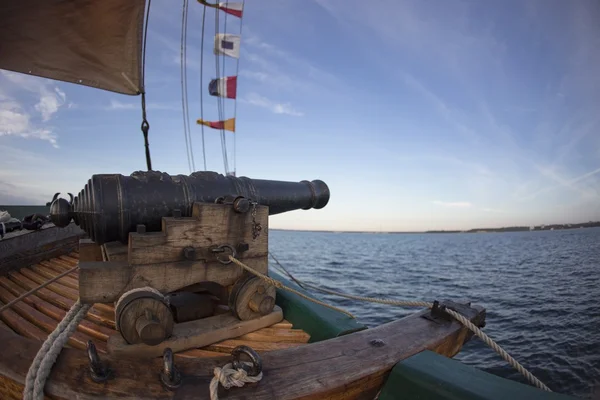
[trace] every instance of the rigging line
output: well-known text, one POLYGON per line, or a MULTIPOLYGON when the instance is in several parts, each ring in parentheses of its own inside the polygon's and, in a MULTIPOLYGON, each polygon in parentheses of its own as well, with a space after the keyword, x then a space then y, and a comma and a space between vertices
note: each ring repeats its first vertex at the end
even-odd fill
POLYGON ((184 60, 185 64, 184 71, 185 76, 184 79, 185 83, 184 87, 185 91, 185 120, 186 120, 190 151, 192 170, 196 171, 194 154, 193 147, 193 138, 191 132, 189 113, 188 89, 187 78, 187 39, 189 8, 189 2, 186 6, 185 21, 184 51, 184 60))
POLYGON ((185 82, 185 64, 185 36, 188 4, 188 0, 183 0, 182 15, 182 21, 180 57, 181 88, 181 92, 183 124, 184 136, 185 140, 187 157, 188 163, 188 167, 191 174, 192 170, 189 143, 187 126, 186 119, 186 110, 185 87, 187 82, 185 82))
POLYGON ((143 36, 142 55, 141 80, 141 103, 143 122, 142 120, 141 129, 144 137, 145 153, 146 162, 148 171, 152 170, 150 150, 148 138, 149 124, 147 120, 145 94, 145 78, 146 50, 148 26, 150 12, 151 0, 148 0, 145 19, 143 36))
MULTIPOLYGON (((205 27, 206 7, 204 4, 203 9, 201 38, 200 57, 200 118, 204 121, 203 108, 203 61, 204 45, 205 27)), ((202 149, 204 169, 206 172, 207 168, 205 145, 204 124, 201 124, 200 127, 201 127, 202 149)))
MULTIPOLYGON (((223 128, 222 132, 224 147, 224 154, 228 168, 229 166, 227 147, 227 135, 225 130, 223 128)), ((221 102, 222 106, 221 106, 223 114, 223 120, 226 116, 226 103, 224 98, 218 97, 221 102)), ((226 57, 224 53, 222 56, 222 77, 225 78, 226 76, 225 69, 226 61, 226 57)), ((224 27, 223 32, 227 34, 227 25, 228 13, 225 13, 224 17, 224 27)), ((224 5, 227 7, 229 2, 230 1, 226 0, 224 5)))
MULTIPOLYGON (((223 140, 224 135, 222 133, 225 129, 221 129, 221 136, 220 134, 222 152, 225 174, 229 173, 228 172, 228 166, 227 159, 225 151, 226 151, 225 144, 223 140)), ((219 54, 217 53, 215 58, 216 76, 217 82, 220 78, 220 65, 219 54)), ((215 8, 215 35, 219 35, 219 10, 215 8)), ((224 121, 223 116, 220 99, 221 98, 217 97, 217 101, 218 115, 220 121, 224 121)))
MULTIPOLYGON (((222 144, 222 150, 225 166, 226 164, 226 174, 230 173, 229 172, 229 165, 227 148, 226 133, 224 127, 220 132, 222 144)), ((221 97, 217 97, 217 100, 220 106, 220 119, 224 121, 226 116, 225 107, 225 99, 221 97)), ((222 61, 222 73, 220 74, 221 78, 225 78, 225 71, 226 57, 223 53, 221 63, 222 61)), ((227 22, 227 18, 228 14, 226 12, 225 16, 223 33, 226 34, 227 22)), ((219 75, 219 72, 216 73, 219 75)), ((228 2, 227 0, 226 6, 228 2)), ((219 57, 219 55, 216 56, 219 57)))
MULTIPOLYGON (((233 118, 237 123, 237 96, 239 84, 239 68, 240 58, 238 58, 236 64, 236 74, 235 72, 236 80, 236 97, 234 100, 234 107, 233 118)), ((236 149, 237 143, 237 134, 238 133, 234 132, 233 137, 233 167, 234 175, 237 175, 236 149)), ((240 19, 240 29, 239 31, 240 41, 241 43, 243 20, 243 13, 240 19)), ((246 8, 245 7, 245 0, 242 0, 242 9, 246 8)))

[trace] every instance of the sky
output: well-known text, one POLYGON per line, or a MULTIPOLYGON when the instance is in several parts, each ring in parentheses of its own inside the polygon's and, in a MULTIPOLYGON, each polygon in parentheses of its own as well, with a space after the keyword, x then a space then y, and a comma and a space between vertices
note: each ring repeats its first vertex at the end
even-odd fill
MULTIPOLYGON (((577 222, 600 220, 600 26, 600 4, 594 0, 566 1, 555 0, 486 2, 470 1, 417 1, 379 0, 376 6, 363 0, 266 0, 245 2, 236 111, 236 175, 253 178, 292 181, 322 179, 331 189, 330 203, 322 210, 297 211, 270 217, 270 228, 319 230, 412 231, 577 222)), ((0 204, 45 204, 55 192, 79 192, 94 173, 131 173, 145 168, 140 98, 0 70, 0 204)), ((190 174, 183 128, 180 76, 181 5, 165 0, 152 0, 146 66, 146 85, 152 168, 172 174, 190 174)), ((201 131, 195 121, 200 115, 200 90, 205 119, 217 120, 217 98, 208 95, 207 82, 216 75, 213 50, 214 10, 208 9, 206 15, 202 88, 200 84, 202 5, 190 1, 187 61, 189 111, 195 170, 204 170, 201 131)), ((204 129, 207 170, 225 173, 218 130, 204 129)), ((239 33, 239 20, 228 16, 226 29, 221 21, 220 32, 239 33)), ((233 133, 227 133, 228 158, 233 169, 233 133)), ((235 74, 235 59, 226 59, 226 75, 235 74)), ((233 117, 233 100, 224 100, 226 117, 233 117)))

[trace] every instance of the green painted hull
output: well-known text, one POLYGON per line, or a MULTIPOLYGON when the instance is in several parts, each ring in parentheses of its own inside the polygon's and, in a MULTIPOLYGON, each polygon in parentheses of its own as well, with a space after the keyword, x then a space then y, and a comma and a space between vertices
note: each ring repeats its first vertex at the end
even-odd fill
POLYGON ((493 375, 430 351, 424 351, 399 363, 393 368, 379 397, 380 400, 410 399, 429 400, 561 400, 575 399, 574 397, 561 394, 544 391, 531 386, 493 375))

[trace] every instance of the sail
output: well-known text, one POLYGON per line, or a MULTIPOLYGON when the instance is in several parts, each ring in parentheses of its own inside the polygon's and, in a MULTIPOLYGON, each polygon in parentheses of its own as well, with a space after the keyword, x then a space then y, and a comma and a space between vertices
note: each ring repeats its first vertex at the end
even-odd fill
POLYGON ((139 94, 143 90, 142 67, 142 40, 145 6, 145 0, 10 0, 0 2, 0 69, 9 70, 131 95, 139 94))

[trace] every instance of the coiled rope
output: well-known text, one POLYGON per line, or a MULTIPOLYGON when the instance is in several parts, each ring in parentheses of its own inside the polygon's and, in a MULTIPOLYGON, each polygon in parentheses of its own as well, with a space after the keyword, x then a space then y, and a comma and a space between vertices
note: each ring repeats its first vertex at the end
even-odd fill
MULTIPOLYGON (((526 377, 532 384, 541 389, 547 391, 551 391, 547 386, 532 374, 519 363, 486 334, 465 317, 452 310, 446 308, 443 310, 460 322, 480 338, 514 368, 526 377)), ((434 304, 429 302, 396 300, 375 298, 352 295, 321 288, 303 283, 302 285, 308 287, 316 288, 320 291, 333 295, 346 298, 360 301, 376 303, 399 306, 420 307, 432 308, 434 304)), ((318 300, 314 299, 286 286, 280 282, 273 279, 253 269, 230 255, 229 258, 232 262, 277 288, 291 292, 300 296, 308 300, 342 312, 354 318, 351 314, 333 306, 328 305, 318 300)))
MULTIPOLYGON (((229 389, 232 387, 243 387, 245 383, 254 383, 260 381, 263 375, 261 371, 257 376, 249 376, 243 368, 234 369, 232 363, 228 363, 222 367, 216 367, 214 370, 214 376, 210 383, 209 390, 210 388, 210 400, 218 400, 218 390, 219 382, 225 389, 229 389)), ((252 366, 252 363, 248 362, 242 362, 248 366, 252 366)))

